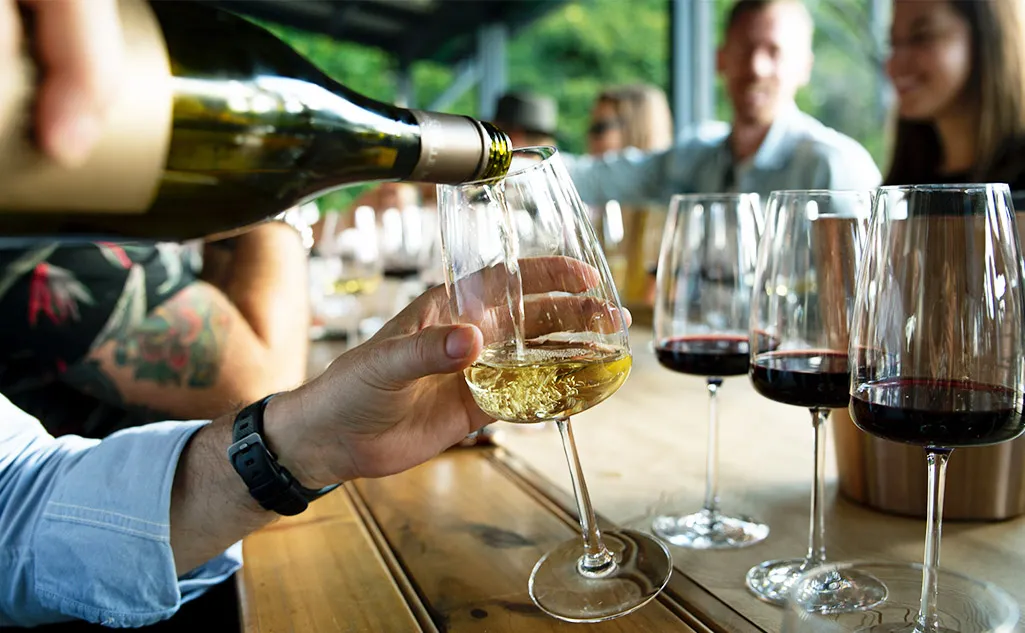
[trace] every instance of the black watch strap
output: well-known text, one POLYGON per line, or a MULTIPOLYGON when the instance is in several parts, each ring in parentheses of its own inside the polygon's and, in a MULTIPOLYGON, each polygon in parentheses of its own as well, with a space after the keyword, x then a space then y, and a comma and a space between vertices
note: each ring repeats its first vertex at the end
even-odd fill
POLYGON ((288 516, 296 515, 304 511, 310 502, 337 488, 340 483, 317 490, 305 488, 293 477, 289 471, 277 462, 277 458, 263 440, 263 419, 266 406, 276 393, 246 407, 236 416, 233 426, 233 442, 227 452, 229 460, 248 488, 250 493, 263 508, 288 516))

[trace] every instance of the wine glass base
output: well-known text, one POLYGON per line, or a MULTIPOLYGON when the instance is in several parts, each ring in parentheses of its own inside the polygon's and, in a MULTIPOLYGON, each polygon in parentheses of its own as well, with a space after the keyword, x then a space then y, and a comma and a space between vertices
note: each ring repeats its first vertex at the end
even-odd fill
POLYGON ((767 525, 745 517, 730 517, 719 512, 703 509, 687 516, 671 515, 661 515, 653 521, 652 528, 655 534, 664 540, 678 546, 698 550, 743 548, 760 542, 768 536, 770 530, 767 525))
POLYGON ((541 610, 558 619, 571 622, 598 622, 625 615, 648 603, 664 588, 672 572, 672 561, 669 551, 664 544, 648 535, 632 530, 602 532, 602 539, 616 561, 609 569, 593 576, 585 576, 579 569, 580 560, 584 553, 583 544, 579 537, 563 542, 538 561, 530 577, 529 586, 530 597, 541 610))
POLYGON ((960 633, 957 630, 944 627, 921 627, 914 623, 893 623, 879 624, 859 629, 854 633, 960 633))
MULTIPOLYGON (((797 600, 801 608, 808 612, 826 614, 847 612, 868 609, 883 602, 888 594, 884 584, 872 575, 852 570, 830 572, 817 582, 806 585, 797 600)), ((779 606, 785 605, 791 588, 800 575, 814 567, 815 563, 806 559, 790 559, 765 562, 750 569, 746 578, 748 588, 760 599, 779 606)))

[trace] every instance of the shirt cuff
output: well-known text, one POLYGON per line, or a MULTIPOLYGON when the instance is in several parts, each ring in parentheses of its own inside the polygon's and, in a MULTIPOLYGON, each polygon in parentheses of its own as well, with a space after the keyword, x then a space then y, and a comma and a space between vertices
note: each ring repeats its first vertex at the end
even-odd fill
POLYGON ((173 616, 185 596, 186 600, 233 573, 242 561, 239 547, 189 573, 179 585, 171 548, 169 519, 171 491, 180 454, 193 434, 208 422, 164 422, 128 429, 114 434, 65 463, 42 514, 33 547, 35 564, 34 589, 43 608, 110 627, 137 627, 173 616))

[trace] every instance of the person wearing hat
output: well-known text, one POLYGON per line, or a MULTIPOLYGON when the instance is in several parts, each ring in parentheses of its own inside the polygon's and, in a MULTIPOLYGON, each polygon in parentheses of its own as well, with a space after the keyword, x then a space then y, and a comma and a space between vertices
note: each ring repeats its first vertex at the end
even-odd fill
POLYGON ((508 134, 514 147, 525 147, 556 144, 555 137, 557 126, 557 104, 553 98, 528 92, 509 92, 499 98, 493 119, 495 124, 508 134))

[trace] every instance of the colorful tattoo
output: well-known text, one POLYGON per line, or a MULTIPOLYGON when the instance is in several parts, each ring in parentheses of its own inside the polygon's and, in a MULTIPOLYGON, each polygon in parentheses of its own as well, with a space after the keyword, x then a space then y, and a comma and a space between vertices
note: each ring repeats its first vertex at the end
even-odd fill
POLYGON ((150 312, 136 328, 115 338, 114 361, 119 366, 132 368, 135 379, 154 381, 159 384, 198 388, 210 387, 217 381, 223 345, 227 337, 230 319, 227 312, 204 296, 200 285, 187 288, 165 303, 150 312))

